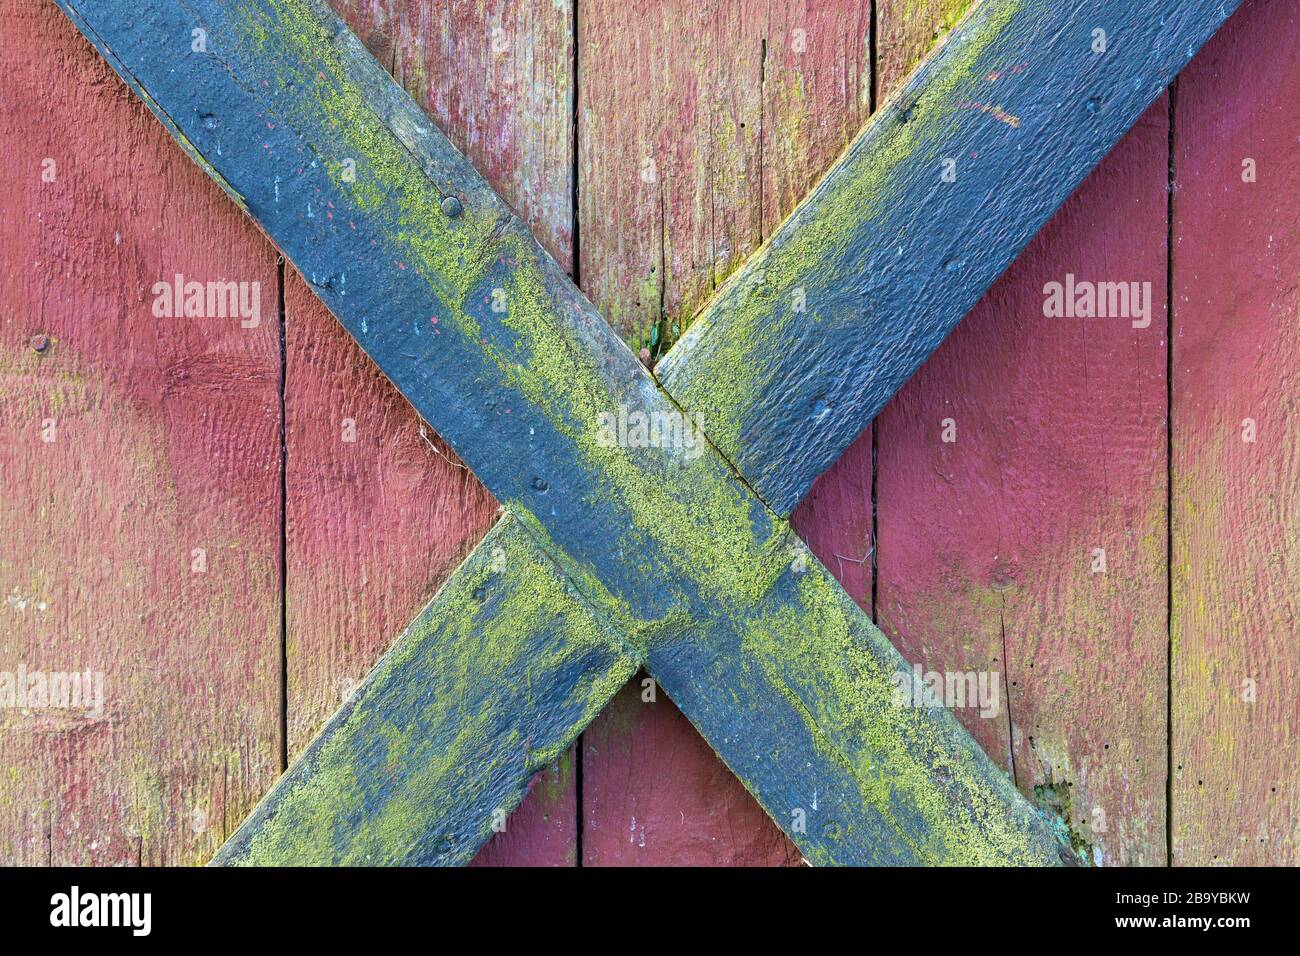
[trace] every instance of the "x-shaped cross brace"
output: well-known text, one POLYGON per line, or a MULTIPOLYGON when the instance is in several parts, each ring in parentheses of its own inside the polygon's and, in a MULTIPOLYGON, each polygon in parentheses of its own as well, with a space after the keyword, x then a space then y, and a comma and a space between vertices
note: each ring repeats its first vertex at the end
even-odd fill
POLYGON ((57 0, 185 147, 281 248, 362 347, 504 505, 505 516, 217 856, 218 862, 465 862, 521 797, 528 776, 561 753, 637 666, 646 667, 812 863, 1053 863, 1072 859, 1057 826, 1034 810, 944 708, 897 708, 891 694, 903 659, 791 532, 783 517, 1008 264, 1054 210, 1236 6, 1236 2, 988 0, 869 127, 808 199, 709 306, 653 378, 487 185, 319 0, 57 0), (715 446, 696 456, 680 445, 625 447, 602 440, 602 413, 670 420, 683 408, 698 415, 715 446), (1103 54, 1089 43, 1096 27, 1110 35, 1103 54), (939 176, 947 157, 960 166, 955 180, 939 176))

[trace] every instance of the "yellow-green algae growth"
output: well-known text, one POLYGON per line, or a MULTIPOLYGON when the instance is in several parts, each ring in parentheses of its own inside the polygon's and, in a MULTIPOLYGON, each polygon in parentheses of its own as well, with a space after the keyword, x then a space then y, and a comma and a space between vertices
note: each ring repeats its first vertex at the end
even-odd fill
POLYGON ((639 666, 575 598, 553 563, 538 551, 526 532, 507 514, 366 679, 351 708, 337 716, 305 763, 283 779, 264 804, 275 813, 254 828, 246 852, 235 851, 235 862, 252 865, 293 862, 298 865, 399 863, 409 860, 414 839, 437 832, 450 859, 467 860, 491 831, 493 809, 509 812, 521 800, 528 777, 554 761, 639 666), (506 804, 466 819, 502 775, 486 773, 483 753, 491 753, 498 765, 524 758, 510 785, 506 804), (557 673, 574 668, 576 660, 603 658, 608 663, 587 673, 581 683, 553 697, 557 673), (577 704, 576 717, 563 726, 549 728, 548 713, 577 704), (490 613, 481 613, 486 590, 501 595, 490 613), (392 787, 374 781, 380 754, 392 787), (339 833, 340 821, 355 821, 357 830, 339 833), (413 689, 413 674, 429 682, 413 689), (503 562, 493 552, 504 549, 503 562))
POLYGON ((929 828, 919 834, 895 823, 923 861, 964 865, 1024 864, 1043 862, 1043 841, 1025 828, 1028 806, 1019 820, 1007 812, 1016 803, 1012 784, 982 758, 953 720, 937 720, 925 710, 894 705, 892 675, 906 665, 882 634, 871 625, 828 573, 816 565, 798 578, 799 604, 749 621, 744 630, 743 650, 762 666, 770 687, 752 689, 757 694, 777 690, 801 713, 827 759, 845 764, 860 783, 863 800, 890 818, 892 804, 909 807, 925 819, 929 828), (936 772, 947 779, 944 787, 936 783, 936 772))
POLYGON ((973 82, 986 73, 988 49, 1010 29, 1022 3, 992 3, 969 21, 960 44, 946 51, 942 69, 933 70, 920 91, 908 91, 910 119, 900 123, 895 112, 880 110, 846 152, 758 252, 730 278, 660 366, 660 377, 673 396, 706 421, 710 437, 729 460, 736 461, 744 425, 758 415, 765 379, 755 373, 773 364, 763 357, 787 350, 790 325, 821 323, 813 290, 837 274, 832 264, 847 251, 870 224, 902 199, 896 194, 907 170, 935 167, 950 122, 973 82), (807 312, 793 312, 791 297, 799 287, 806 287, 807 312))

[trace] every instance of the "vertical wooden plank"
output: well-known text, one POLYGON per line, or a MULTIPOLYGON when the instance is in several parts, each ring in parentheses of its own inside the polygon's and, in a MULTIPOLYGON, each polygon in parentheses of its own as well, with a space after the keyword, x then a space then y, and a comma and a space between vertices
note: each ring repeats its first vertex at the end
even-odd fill
MULTIPOLYGON (((869 4, 843 2, 790 4, 768 1, 759 21, 763 28, 760 93, 762 114, 758 169, 762 188, 759 240, 765 240, 808 192, 865 124, 872 110, 871 9, 869 4)), ((752 245, 739 250, 741 254, 726 264, 729 272, 757 247, 752 245)), ((744 75, 722 78, 734 86, 743 85, 744 75)), ((692 313, 704 302, 690 303, 692 313)))
POLYGON ((280 745, 280 442, 278 297, 274 250, 181 150, 53 5, 1 0, 0 152, 5 158, 0 218, 5 224, 0 290, 0 590, 0 672, 91 672, 94 687, 102 674, 103 712, 34 705, 0 707, 0 862, 29 864, 173 864, 203 862, 277 776, 280 745), (179 274, 187 281, 243 283, 259 319, 157 315, 153 287, 179 274))
POLYGON ((287 601, 289 733, 291 761, 310 742, 322 724, 348 697, 383 652, 492 523, 497 507, 490 494, 426 425, 323 306, 296 270, 286 269, 286 295, 287 601))
MULTIPOLYGON (((289 270, 286 296, 287 590, 290 756, 300 751, 489 527, 498 509, 491 496, 382 375, 293 270, 289 270)), ((509 203, 527 220, 550 253, 565 265, 571 260, 572 188, 572 18, 570 4, 544 0, 519 4, 498 0, 431 4, 405 0, 332 0, 332 6, 509 203)), ((576 800, 570 756, 537 777, 528 798, 480 855, 478 863, 561 865, 575 861, 576 800)))
POLYGON ((594 1, 579 6, 580 71, 579 124, 581 275, 584 291, 631 346, 662 354, 717 286, 788 212, 866 119, 870 95, 870 6, 861 3, 785 4, 756 0, 637 2, 594 1))
MULTIPOLYGON (((986 751, 1012 774, 1022 790, 1069 825, 1076 849, 1098 863, 1162 863, 1164 858, 1166 594, 1165 471, 1165 273, 1167 129, 1163 99, 1146 114, 877 420, 877 611, 882 627, 907 658, 929 671, 983 675, 995 706, 955 711, 986 751), (1069 275, 1092 282, 1138 282, 1148 308, 1140 318, 1047 318, 1044 287, 1069 275)), ((795 525, 832 525, 838 499, 850 499, 868 485, 870 434, 815 486, 795 525)), ((860 497, 844 512, 864 544, 871 537, 860 497)), ((835 556, 819 554, 834 571, 835 556)))
POLYGON ((435 4, 413 0, 329 0, 331 5, 456 146, 533 231, 547 251, 567 270, 572 264, 573 100, 573 8, 571 0, 447 0, 435 4))
POLYGON ((584 863, 588 865, 754 866, 797 865, 801 855, 706 745, 678 709, 656 688, 654 701, 648 700, 647 674, 641 672, 618 694, 584 734, 584 863))
POLYGON ((760 193, 757 146, 761 119, 759 88, 762 56, 760 38, 740 21, 741 2, 624 2, 597 0, 579 5, 579 212, 581 285, 593 303, 635 351, 647 346, 657 356, 673 333, 665 315, 680 319, 707 298, 733 260, 758 241, 760 193))
MULTIPOLYGON (((671 345, 697 309, 790 210, 864 123, 871 105, 870 5, 854 2, 784 4, 753 0, 637 2, 594 1, 579 4, 579 61, 580 277, 583 288, 628 343, 657 357, 671 345)), ((655 703, 642 703, 640 683, 632 682, 583 737, 584 860, 587 864, 782 864, 799 861, 798 854, 660 690, 655 703)))
POLYGON ((1175 155, 1172 458, 1172 720, 1174 777, 1171 806, 1174 863, 1192 865, 1294 865, 1299 857, 1295 817, 1300 803, 1300 665, 1296 653, 1300 621, 1300 436, 1300 173, 1295 158, 1300 81, 1300 11, 1282 0, 1256 0, 1243 6, 1179 79, 1174 118, 1175 155))

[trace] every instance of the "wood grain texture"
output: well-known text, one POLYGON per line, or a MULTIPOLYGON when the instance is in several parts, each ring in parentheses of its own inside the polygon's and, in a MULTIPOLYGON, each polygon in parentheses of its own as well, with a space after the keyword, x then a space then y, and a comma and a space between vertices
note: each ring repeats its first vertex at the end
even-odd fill
MULTIPOLYGON (((667 348, 723 281, 787 215, 861 126, 868 114, 871 78, 869 5, 845 0, 821 4, 785 4, 756 0, 631 4, 600 0, 580 6, 580 115, 582 288, 633 348, 650 347, 655 356, 667 348)), ((590 864, 673 864, 688 860, 717 864, 781 864, 799 856, 753 803, 670 701, 661 702, 638 711, 637 721, 623 719, 628 707, 597 719, 584 754, 584 858, 590 864), (629 840, 632 814, 653 835, 629 840)), ((640 700, 637 686, 618 699, 640 700)))
POLYGON ((521 801, 531 777, 564 755, 579 732, 635 670, 639 662, 576 595, 576 587, 539 547, 525 526, 509 515, 502 519, 388 653, 215 858, 219 865, 446 865, 467 863, 495 828, 508 827, 507 815, 521 801))
POLYGON ((876 0, 878 37, 877 42, 876 86, 881 103, 902 88, 908 76, 979 0, 876 0))
MULTIPOLYGON (((286 379, 289 719, 290 755, 296 756, 488 528, 498 508, 491 496, 374 366, 294 271, 289 269, 286 296, 286 379)), ((567 266, 570 251, 572 150, 572 18, 568 3, 455 2, 432 4, 403 0, 332 0, 332 6, 378 59, 532 229, 550 253, 567 266)), ((577 823, 570 754, 564 764, 542 775, 535 792, 484 849, 484 863, 558 865, 574 862, 577 823)))
POLYGON ((579 117, 581 272, 583 289, 632 348, 648 347, 655 356, 668 348, 722 281, 755 249, 806 192, 830 155, 838 153, 866 119, 870 94, 870 7, 861 3, 786 4, 762 0, 627 2, 597 0, 579 5, 579 117))
POLYGON ((654 703, 642 702, 641 676, 623 689, 583 734, 583 813, 582 828, 583 864, 589 866, 776 866, 799 862, 799 852, 662 689, 654 703))
POLYGON ((624 408, 664 421, 678 410, 527 232, 342 25, 313 2, 196 3, 191 13, 155 7, 134 18, 122 17, 113 2, 80 1, 64 6, 179 139, 258 220, 382 369, 579 584, 594 607, 645 654, 649 669, 773 816, 788 817, 804 855, 818 862, 1061 862, 1064 851, 1048 823, 1025 803, 945 709, 891 707, 893 679, 902 660, 826 573, 709 447, 607 445, 599 413, 624 408), (219 45, 175 70, 156 38, 184 36, 193 14, 219 45), (353 269, 363 249, 375 269, 353 269))
MULTIPOLYGON (((1071 819, 1077 837, 1094 844, 1093 857, 1106 862, 1163 862, 1163 689, 1155 679, 1163 652, 1163 457, 1164 339, 1158 311, 1149 330, 1127 329, 1123 320, 1048 320, 1041 317, 1042 285, 1066 274, 1146 278, 1163 304, 1166 132, 1159 102, 1113 152, 879 418, 879 614, 885 630, 909 658, 937 670, 998 670, 1004 705, 993 720, 959 711, 982 746, 1011 771, 1011 740, 1015 738, 1017 780, 1026 793, 1071 819), (1122 567, 1110 565, 1102 589, 1078 571, 1090 568, 1091 548, 1107 541, 1124 541, 1122 567), (941 442, 946 417, 958 427, 956 443, 941 442), (1123 688, 1114 694, 1088 695, 1097 686, 1123 688), (1098 643, 1112 648, 1098 660, 1098 643)), ((872 435, 865 432, 823 477, 792 516, 792 523, 864 607, 871 607, 871 570, 849 559, 872 556, 872 435)))
POLYGON ((1173 787, 1171 811, 1174 863, 1191 865, 1295 865, 1300 854, 1296 817, 1300 802, 1300 666, 1296 654, 1300 622, 1300 240, 1300 169, 1296 161, 1296 109, 1300 99, 1300 17, 1293 3, 1251 0, 1179 79, 1175 111, 1173 434, 1173 787), (1253 160, 1255 182, 1243 181, 1247 159, 1253 160))
POLYGON ((986 0, 917 72, 762 250, 722 289, 657 370, 668 391, 706 422, 712 440, 778 514, 788 514, 810 487, 993 282, 1053 213, 1237 4, 1203 0, 1145 5, 1046 0, 986 0), (1105 54, 1092 52, 1093 31, 1100 20, 1112 25, 1105 54), (958 159, 957 176, 949 183, 941 179, 944 158, 958 159))
POLYGON ((294 270, 287 269, 285 294, 287 494, 287 568, 286 601, 290 759, 295 759, 325 721, 352 694, 356 686, 496 518, 497 504, 336 322, 294 270))
POLYGON ((610 704, 583 734, 583 842, 584 866, 753 866, 798 865, 802 856, 738 782, 661 689, 655 688, 653 699, 647 699, 649 676, 643 670, 617 694, 610 704))
POLYGON ((190 864, 206 859, 276 777, 279 757, 279 365, 275 254, 256 229, 171 142, 153 118, 53 5, 0 1, 0 155, 4 156, 0 219, 4 224, 0 291, 0 671, 102 673, 103 714, 41 706, 0 708, 0 864, 190 864), (235 318, 155 317, 153 285, 181 273, 189 280, 257 283, 262 321, 253 329, 235 318), (42 352, 31 345, 37 335, 48 337, 42 352))
MULTIPOLYGON (((1163 99, 1147 113, 879 418, 879 552, 873 552, 872 435, 866 431, 823 477, 791 517, 792 524, 864 608, 872 607, 871 560, 879 562, 878 611, 885 630, 909 659, 936 670, 998 671, 1003 705, 987 720, 969 708, 958 712, 973 735, 1045 808, 1069 818, 1077 839, 1093 844, 1088 855, 1108 863, 1164 862, 1164 697, 1158 675, 1164 650, 1164 335, 1162 327, 1167 133, 1163 99), (1043 283, 1062 280, 1068 270, 1085 276, 1148 280, 1155 296, 1151 328, 1137 331, 1124 321, 1042 318, 1043 283), (1110 562, 1106 578, 1089 578, 1093 547, 1105 545, 1110 562), (942 442, 943 421, 953 419, 957 442, 942 442), (1121 566, 1108 542, 1123 542, 1121 566), (1099 685, 1118 689, 1103 695, 1087 693, 1099 685)), ((920 34, 939 11, 933 6, 915 25, 920 34)), ((881 37, 899 32, 885 20, 881 37)))
MULTIPOLYGON (((791 526, 858 605, 878 623, 875 604, 876 435, 864 430, 828 471, 818 478, 809 493, 790 515, 791 526)), ((944 0, 881 0, 877 3, 875 85, 878 103, 898 93, 908 76, 974 2, 949 3, 944 0)))

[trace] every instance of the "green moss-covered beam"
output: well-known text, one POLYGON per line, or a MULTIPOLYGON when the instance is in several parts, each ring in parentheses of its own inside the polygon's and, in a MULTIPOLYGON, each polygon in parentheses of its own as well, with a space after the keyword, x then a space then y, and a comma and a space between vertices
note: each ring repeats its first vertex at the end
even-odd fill
MULTIPOLYGON (((167 125, 273 238, 346 328, 574 583, 591 615, 645 659, 653 675, 811 861, 831 863, 1056 863, 1069 856, 1058 835, 984 755, 947 710, 894 706, 892 688, 907 665, 777 516, 732 471, 518 221, 344 27, 315 0, 205 0, 143 6, 118 0, 58 0, 75 22, 167 125), (651 441, 635 427, 643 419, 662 440, 651 441)), ((366 825, 365 814, 331 816, 330 802, 311 788, 322 767, 348 766, 343 753, 322 764, 323 747, 290 778, 303 792, 300 820, 344 828, 366 825)), ((422 806, 430 821, 458 811, 455 788, 422 806)), ((542 638, 527 627, 511 632, 522 655, 542 638)), ((407 751, 417 781, 430 755, 416 747, 407 751)), ((357 725, 351 746, 376 746, 372 732, 357 725)), ((280 850, 291 860, 297 828, 285 827, 280 850)), ((400 800, 389 818, 417 825, 400 800)), ((482 662, 456 654, 448 658, 473 672, 482 662)), ((322 787, 358 785, 343 771, 322 787)))
POLYGON ((723 287, 657 369, 672 396, 708 421, 710 438, 777 514, 787 515, 987 289, 1240 2, 1231 0, 983 0, 940 49, 932 54, 772 237, 723 287))
POLYGON ((640 664, 640 656, 608 631, 519 522, 506 514, 377 665, 358 690, 219 852, 215 863, 261 865, 418 865, 466 863, 519 802, 532 775, 558 758, 640 664))

